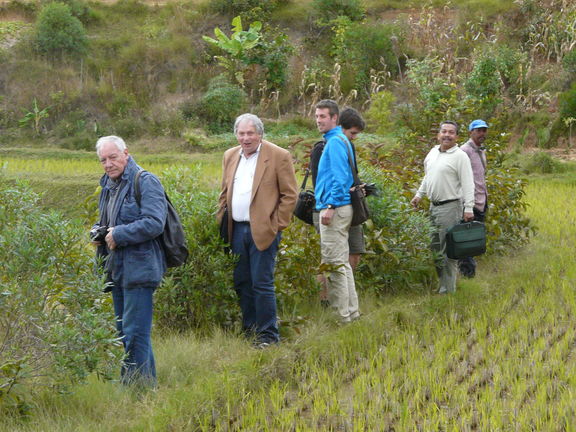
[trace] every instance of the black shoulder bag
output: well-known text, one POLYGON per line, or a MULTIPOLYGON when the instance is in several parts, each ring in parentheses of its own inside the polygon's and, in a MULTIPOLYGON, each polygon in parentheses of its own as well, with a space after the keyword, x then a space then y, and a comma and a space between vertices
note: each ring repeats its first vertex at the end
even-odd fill
MULTIPOLYGON (((167 216, 163 232, 159 237, 161 246, 165 252, 166 263, 168 267, 177 267, 185 264, 189 254, 184 230, 177 212, 173 206, 168 196, 165 191, 165 196, 167 204, 167 216)), ((139 170, 136 174, 134 180, 134 190, 136 201, 140 207, 141 195, 139 180, 140 176, 145 170, 139 170)))
POLYGON ((339 137, 345 145, 347 149, 349 164, 354 178, 354 182, 350 192, 352 208, 353 208, 353 214, 351 226, 355 226, 360 225, 370 218, 370 212, 366 200, 364 189, 358 186, 362 184, 358 177, 357 171, 353 161, 348 143, 339 137))
POLYGON ((310 170, 306 169, 305 175, 294 211, 294 215, 298 218, 304 222, 308 224, 313 225, 313 213, 316 205, 315 199, 314 192, 306 189, 306 185, 308 177, 310 170))

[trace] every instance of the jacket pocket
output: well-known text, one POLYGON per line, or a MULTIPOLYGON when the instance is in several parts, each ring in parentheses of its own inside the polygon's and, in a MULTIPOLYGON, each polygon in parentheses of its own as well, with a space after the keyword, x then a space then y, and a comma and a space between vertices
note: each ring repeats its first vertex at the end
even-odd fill
POLYGON ((162 276, 162 271, 158 257, 155 256, 151 248, 146 250, 131 250, 125 252, 124 261, 124 285, 127 288, 133 288, 138 286, 149 287, 155 287, 160 283, 162 276))

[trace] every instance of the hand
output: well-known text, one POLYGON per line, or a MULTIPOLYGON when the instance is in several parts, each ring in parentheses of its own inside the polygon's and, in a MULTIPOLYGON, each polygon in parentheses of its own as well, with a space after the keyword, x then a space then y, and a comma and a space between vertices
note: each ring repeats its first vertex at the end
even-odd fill
POLYGON ((114 227, 110 227, 106 236, 105 239, 108 249, 113 250, 116 248, 116 244, 112 234, 114 227))
POLYGON ((419 204, 421 200, 421 197, 415 196, 414 196, 410 203, 414 208, 418 208, 419 204))
POLYGON ((356 185, 350 188, 350 192, 352 192, 356 190, 356 189, 360 189, 362 192, 364 197, 368 196, 365 189, 366 183, 361 183, 363 184, 356 185))
POLYGON ((465 222, 473 221, 474 219, 474 213, 472 212, 464 212, 464 213, 463 217, 465 222))
POLYGON ((320 212, 320 216, 321 224, 326 225, 330 225, 335 212, 335 209, 325 209, 320 212))

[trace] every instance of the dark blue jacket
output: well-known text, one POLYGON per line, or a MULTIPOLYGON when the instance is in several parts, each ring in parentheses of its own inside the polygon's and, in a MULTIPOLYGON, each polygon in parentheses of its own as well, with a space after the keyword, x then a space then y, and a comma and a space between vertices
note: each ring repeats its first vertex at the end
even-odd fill
POLYGON ((315 187, 316 210, 326 209, 329 204, 338 207, 351 204, 349 189, 353 186, 354 180, 348 156, 348 150, 355 165, 353 150, 351 145, 346 137, 343 133, 341 126, 337 126, 329 131, 324 136, 326 143, 319 164, 315 187))
MULTIPOLYGON (((159 285, 166 270, 166 265, 164 253, 159 243, 158 237, 163 231, 167 214, 167 206, 164 190, 157 177, 146 171, 142 173, 139 180, 141 196, 140 206, 135 198, 133 180, 140 168, 130 156, 122 176, 115 207, 108 225, 114 227, 113 236, 117 246, 111 255, 109 273, 114 284, 123 288, 147 287, 155 288, 159 285)), ((99 201, 99 209, 101 217, 107 212, 107 204, 110 193, 108 186, 108 177, 105 173, 99 182, 102 188, 99 201)), ((98 254, 106 257, 109 253, 105 246, 100 246, 98 254)))

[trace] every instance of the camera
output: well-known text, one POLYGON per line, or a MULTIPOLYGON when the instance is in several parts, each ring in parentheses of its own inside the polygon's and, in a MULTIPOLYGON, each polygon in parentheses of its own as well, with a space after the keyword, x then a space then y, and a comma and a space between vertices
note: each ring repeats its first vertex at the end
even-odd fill
POLYGON ((374 184, 376 183, 368 183, 366 184, 365 184, 364 188, 366 196, 374 195, 375 196, 379 196, 379 192, 378 187, 374 184))
POLYGON ((89 237, 90 235, 90 240, 93 242, 103 242, 108 232, 108 226, 99 226, 90 230, 89 237))

